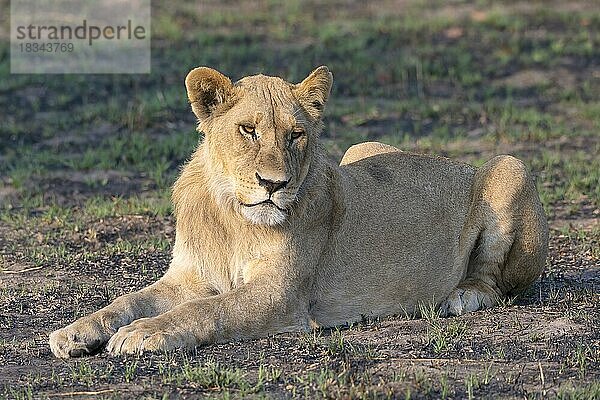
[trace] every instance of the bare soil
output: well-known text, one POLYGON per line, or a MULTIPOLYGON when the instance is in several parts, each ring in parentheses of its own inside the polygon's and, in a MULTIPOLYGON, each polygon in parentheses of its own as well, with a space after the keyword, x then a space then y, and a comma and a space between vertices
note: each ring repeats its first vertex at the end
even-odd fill
POLYGON ((408 392, 413 398, 446 397, 544 398, 597 383, 600 376, 600 308, 600 262, 592 253, 592 248, 599 245, 552 231, 549 257, 545 273, 526 294, 509 304, 456 318, 440 319, 409 319, 397 317, 365 322, 338 331, 324 330, 306 334, 283 334, 258 340, 206 346, 189 353, 149 354, 139 357, 111 357, 103 353, 80 360, 58 360, 52 356, 47 341, 49 332, 109 303, 114 297, 144 287, 165 272, 169 262, 169 251, 149 250, 111 254, 106 251, 118 240, 136 241, 151 236, 173 240, 173 219, 148 216, 123 216, 89 222, 77 232, 68 232, 52 223, 16 230, 0 224, 0 246, 5 269, 0 276, 0 363, 3 367, 0 382, 8 398, 32 392, 36 398, 71 395, 84 398, 94 393, 107 398, 162 397, 165 393, 172 397, 222 396, 313 397, 404 397, 408 392), (259 382, 259 369, 269 368, 281 371, 279 376, 252 390, 235 387, 204 386, 184 377, 171 382, 165 368, 174 376, 184 376, 183 365, 199 367, 213 362, 242 371, 245 380, 253 385, 259 382), (32 241, 48 246, 61 242, 73 255, 66 260, 57 257, 33 266, 27 261, 25 244, 32 241), (132 376, 125 378, 133 362, 137 366, 132 376), (448 343, 436 348, 438 338, 442 338, 448 343))

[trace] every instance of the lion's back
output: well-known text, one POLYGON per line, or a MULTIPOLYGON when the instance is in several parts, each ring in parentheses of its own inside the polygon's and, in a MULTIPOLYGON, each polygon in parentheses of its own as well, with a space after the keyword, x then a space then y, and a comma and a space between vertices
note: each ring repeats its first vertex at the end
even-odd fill
POLYGON ((340 163, 340 167, 341 166, 347 165, 368 157, 380 154, 383 154, 400 151, 400 149, 390 145, 378 142, 364 142, 362 143, 356 144, 347 149, 340 163))
POLYGON ((315 318, 325 325, 342 320, 345 315, 376 314, 380 315, 399 313, 401 305, 410 307, 422 302, 431 301, 431 294, 445 295, 459 282, 463 271, 453 267, 458 256, 459 239, 470 206, 470 191, 475 171, 474 167, 442 158, 394 151, 389 147, 379 147, 369 144, 370 149, 375 150, 372 154, 341 165, 340 171, 345 209, 343 222, 332 245, 331 258, 322 266, 324 276, 321 296, 315 311, 315 318))
POLYGON ((342 177, 345 181, 344 188, 347 189, 346 198, 358 198, 371 203, 378 200, 374 193, 380 196, 383 202, 388 202, 390 196, 397 196, 401 199, 410 200, 415 205, 432 201, 436 203, 455 200, 461 204, 465 203, 465 198, 470 190, 474 175, 476 170, 473 166, 442 157, 404 152, 392 146, 376 142, 369 142, 353 146, 347 151, 340 165, 342 177))
POLYGON ((439 233, 433 231, 445 226, 446 231, 458 232, 464 221, 470 202, 470 192, 475 172, 475 168, 467 164, 455 162, 444 158, 397 151, 390 151, 366 157, 340 167, 344 196, 347 208, 346 221, 349 229, 360 227, 359 235, 373 235, 380 238, 383 232, 389 240, 409 240, 424 241, 431 237, 439 237, 439 233))

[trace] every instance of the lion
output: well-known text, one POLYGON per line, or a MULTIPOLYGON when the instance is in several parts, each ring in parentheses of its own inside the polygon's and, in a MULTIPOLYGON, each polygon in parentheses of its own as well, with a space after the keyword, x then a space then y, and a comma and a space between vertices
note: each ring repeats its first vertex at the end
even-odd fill
POLYGON ((111 304, 50 334, 51 351, 61 359, 100 352, 104 345, 111 354, 161 351, 264 336, 278 333, 338 326, 369 318, 418 313, 423 304, 433 304, 446 317, 495 306, 501 299, 519 294, 536 280, 544 267, 548 246, 548 226, 532 176, 523 163, 510 155, 496 156, 479 168, 444 158, 410 153, 375 141, 350 146, 339 165, 332 163, 319 143, 323 113, 334 79, 328 68, 321 65, 299 84, 264 75, 248 76, 234 83, 216 70, 205 67, 194 68, 185 79, 187 93, 203 139, 175 182, 172 195, 176 220, 176 235, 170 267, 161 279, 142 290, 116 298, 111 304))

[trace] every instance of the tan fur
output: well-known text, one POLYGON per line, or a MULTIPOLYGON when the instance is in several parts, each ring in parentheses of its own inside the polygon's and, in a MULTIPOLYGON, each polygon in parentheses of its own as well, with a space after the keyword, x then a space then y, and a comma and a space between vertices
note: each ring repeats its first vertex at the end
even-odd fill
POLYGON ((322 113, 330 91, 333 76, 322 66, 296 86, 278 78, 259 75, 245 78, 235 84, 215 70, 198 67, 185 78, 189 98, 205 137, 173 188, 177 225, 172 264, 163 278, 143 290, 117 298, 112 304, 49 335, 52 352, 59 357, 79 356, 95 351, 108 342, 108 350, 116 354, 184 347, 347 323, 369 317, 417 312, 420 304, 434 303, 446 314, 460 314, 496 304, 500 298, 521 292, 538 277, 546 259, 548 233, 546 221, 532 178, 521 161, 509 156, 498 156, 479 168, 442 158, 401 152, 394 147, 377 143, 365 143, 350 147, 339 166, 330 163, 318 143, 322 113))

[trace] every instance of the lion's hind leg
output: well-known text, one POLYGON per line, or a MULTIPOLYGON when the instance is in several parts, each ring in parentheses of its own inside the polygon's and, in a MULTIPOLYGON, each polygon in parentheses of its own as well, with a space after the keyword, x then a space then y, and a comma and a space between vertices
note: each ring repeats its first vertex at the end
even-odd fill
POLYGON ((471 209, 463 234, 465 243, 472 243, 465 275, 461 282, 440 306, 441 312, 447 315, 457 315, 496 305, 500 299, 518 294, 528 287, 540 274, 543 268, 547 252, 548 240, 548 229, 544 213, 533 180, 523 163, 514 157, 506 156, 498 156, 482 166, 475 176, 471 209))

